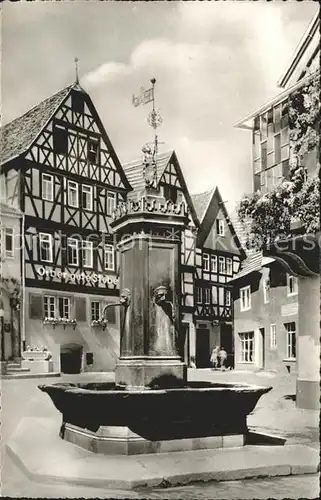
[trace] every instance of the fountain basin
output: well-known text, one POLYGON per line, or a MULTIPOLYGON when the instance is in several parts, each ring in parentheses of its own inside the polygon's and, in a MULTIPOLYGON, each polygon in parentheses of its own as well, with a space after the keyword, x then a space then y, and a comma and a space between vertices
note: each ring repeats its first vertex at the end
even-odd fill
POLYGON ((120 388, 112 383, 59 383, 51 385, 40 385, 39 389, 48 394, 56 407, 62 414, 63 423, 60 436, 81 445, 85 435, 91 439, 105 441, 117 435, 118 440, 126 441, 140 438, 145 441, 152 442, 193 439, 217 436, 237 435, 245 436, 248 431, 246 419, 248 414, 252 412, 261 396, 270 391, 272 387, 262 387, 243 384, 219 384, 203 382, 190 382, 183 388, 150 389, 142 390, 128 390, 120 388), (74 435, 82 436, 79 443, 74 435))

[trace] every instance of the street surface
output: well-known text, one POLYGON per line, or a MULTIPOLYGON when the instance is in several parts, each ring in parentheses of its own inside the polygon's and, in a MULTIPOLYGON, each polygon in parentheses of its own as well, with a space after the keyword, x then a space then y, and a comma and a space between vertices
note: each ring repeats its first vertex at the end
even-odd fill
MULTIPOLYGON (((197 483, 180 487, 137 491, 118 491, 78 486, 55 484, 42 484, 29 480, 5 453, 5 445, 10 435, 16 428, 23 417, 49 417, 55 415, 56 411, 49 397, 37 388, 38 384, 81 380, 86 381, 100 380, 113 381, 113 373, 106 374, 98 373, 96 374, 64 375, 58 378, 44 379, 30 379, 2 380, 2 445, 1 492, 2 496, 19 497, 29 497, 120 498, 180 499, 223 498, 227 499, 276 498, 319 498, 319 475, 311 475, 223 482, 197 483)), ((319 449, 319 413, 311 410, 300 410, 295 407, 295 378, 289 375, 285 376, 261 372, 254 374, 243 372, 215 372, 205 369, 203 370, 189 370, 189 380, 206 380, 218 382, 244 382, 273 387, 272 391, 261 398, 253 414, 249 416, 248 423, 251 428, 287 437, 287 444, 300 443, 319 449)))

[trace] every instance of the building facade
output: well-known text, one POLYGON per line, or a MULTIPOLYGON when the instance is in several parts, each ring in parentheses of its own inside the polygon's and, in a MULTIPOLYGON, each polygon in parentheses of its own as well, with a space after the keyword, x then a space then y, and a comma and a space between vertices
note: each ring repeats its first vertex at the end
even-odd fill
MULTIPOLYGON (((239 274, 233 278, 235 345, 235 364, 237 368, 249 370, 267 370, 298 373, 297 359, 298 351, 298 339, 306 333, 301 331, 303 311, 299 309, 300 286, 304 286, 305 293, 309 288, 307 282, 311 281, 311 303, 316 290, 313 272, 305 273, 303 262, 301 269, 297 264, 289 265, 286 258, 277 251, 270 253, 251 249, 239 274)), ((291 135, 291 115, 290 111, 291 97, 298 90, 318 76, 319 70, 320 39, 319 34, 319 16, 316 15, 309 26, 279 84, 285 90, 261 108, 238 123, 239 128, 251 130, 252 136, 252 152, 253 192, 259 191, 263 195, 290 178, 290 166, 295 166, 297 159, 294 153, 295 137, 291 135)), ((300 164, 305 168, 307 180, 317 175, 319 159, 319 143, 304 154, 300 164)), ((316 312, 310 317, 316 319, 316 312)), ((299 257, 290 258, 296 261, 299 257)))
POLYGON ((257 253, 250 257, 239 274, 230 282, 233 286, 235 347, 235 369, 253 371, 261 370, 296 373, 296 336, 298 328, 298 278, 285 272, 283 266, 272 258, 268 257, 262 257, 262 253, 257 253))
MULTIPOLYGON (((20 302, 21 298, 21 228, 22 214, 19 208, 8 204, 1 201, 0 207, 0 291, 2 316, 1 327, 1 337, 3 337, 1 348, 4 352, 1 352, 1 359, 6 361, 11 360, 15 361, 20 358, 21 334, 20 302)), ((5 199, 4 198, 3 186, 1 184, 1 200, 5 199)))
POLYGON ((9 204, 19 206, 24 214, 23 295, 24 321, 23 348, 45 346, 52 352, 54 371, 74 372, 82 368, 86 370, 110 369, 114 367, 119 351, 118 316, 111 307, 108 311, 108 325, 105 329, 99 322, 105 304, 116 301, 118 293, 117 274, 117 258, 109 225, 112 212, 118 202, 125 199, 130 187, 118 159, 89 96, 77 83, 62 90, 4 127, 3 132, 2 165, 2 182, 5 188, 6 199, 9 204))
MULTIPOLYGON (((110 230, 111 215, 116 206, 127 199, 139 199, 144 191, 143 159, 121 165, 89 95, 76 83, 47 99, 3 128, 2 167, 1 179, 6 202, 23 211, 23 251, 16 259, 21 272, 23 284, 21 334, 22 349, 46 346, 52 353, 54 371, 68 372, 113 370, 119 353, 119 316, 117 307, 107 309, 107 324, 101 320, 105 305, 117 303, 119 294, 117 244, 110 230)), ((189 224, 182 237, 180 253, 180 300, 183 325, 181 353, 187 364, 194 355, 198 366, 208 366, 211 348, 223 341, 231 356, 233 351, 232 332, 232 300, 227 279, 237 272, 243 253, 217 189, 191 198, 175 150, 157 155, 157 181, 154 187, 155 194, 176 205, 183 201, 188 208, 189 224)))

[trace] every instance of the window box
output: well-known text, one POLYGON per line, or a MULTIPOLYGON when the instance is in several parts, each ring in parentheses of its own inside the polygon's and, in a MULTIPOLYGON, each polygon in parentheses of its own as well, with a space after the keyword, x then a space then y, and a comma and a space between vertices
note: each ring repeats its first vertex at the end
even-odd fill
POLYGON ((92 320, 91 322, 91 326, 97 328, 97 327, 101 327, 104 331, 106 329, 108 322, 107 320, 103 319, 100 319, 96 320, 92 320))
POLYGON ((45 317, 43 321, 43 324, 46 325, 51 325, 55 328, 56 325, 64 326, 63 327, 65 330, 66 326, 73 326, 74 330, 77 325, 77 321, 76 319, 60 318, 49 318, 45 317))

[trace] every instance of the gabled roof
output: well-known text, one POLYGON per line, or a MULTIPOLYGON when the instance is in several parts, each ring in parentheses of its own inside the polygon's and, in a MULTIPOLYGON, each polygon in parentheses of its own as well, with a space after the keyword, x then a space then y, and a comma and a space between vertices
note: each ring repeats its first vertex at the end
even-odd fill
POLYGON ((198 218, 201 224, 205 215, 211 200, 215 191, 215 188, 212 189, 202 193, 194 194, 191 195, 192 201, 198 218))
MULTIPOLYGON (((281 77, 278 82, 278 86, 285 87, 289 82, 297 69, 300 71, 299 65, 305 64, 303 60, 306 53, 309 58, 305 62, 308 67, 311 63, 313 58, 317 56, 317 54, 320 50, 320 46, 319 35, 320 24, 319 11, 317 11, 295 50, 295 51, 285 71, 281 77), (307 52, 309 50, 310 50, 309 46, 313 47, 312 48, 312 54, 310 51, 310 58, 307 52)), ((302 67, 302 76, 298 72, 299 80, 306 72, 306 68, 302 67)))
MULTIPOLYGON (((127 178, 130 184, 135 191, 144 190, 145 184, 143 173, 143 163, 142 158, 130 162, 122 164, 124 170, 127 178)), ((156 157, 157 175, 157 183, 159 181, 165 171, 168 164, 171 159, 174 152, 175 151, 171 150, 163 153, 159 153, 156 157)))
POLYGON ((87 105, 101 133, 103 139, 109 150, 113 154, 113 158, 119 174, 126 189, 130 190, 131 188, 122 168, 121 164, 111 143, 94 105, 88 93, 76 82, 61 90, 55 94, 39 103, 24 114, 4 126, 1 131, 0 154, 1 165, 13 160, 22 154, 26 153, 36 140, 41 133, 43 129, 52 118, 58 109, 68 97, 73 90, 84 93, 87 105))
POLYGON ((67 97, 73 85, 70 85, 36 105, 24 114, 2 127, 1 134, 1 148, 0 153, 1 165, 15 158, 21 154, 27 151, 57 109, 67 97))
POLYGON ((257 251, 247 257, 243 262, 241 266, 241 270, 232 278, 228 280, 230 282, 235 281, 256 271, 260 271, 262 267, 264 267, 270 264, 276 260, 270 257, 263 257, 262 251, 257 251))
MULTIPOLYGON (((184 192, 188 207, 190 211, 194 224, 198 227, 200 223, 198 218, 190 195, 185 181, 184 176, 178 161, 177 156, 174 150, 171 150, 163 153, 159 153, 156 157, 157 173, 157 183, 159 183, 170 161, 174 163, 178 178, 184 192)), ((132 195, 135 195, 144 190, 145 186, 143 171, 143 162, 141 158, 122 165, 122 166, 128 180, 133 189, 132 195)))
POLYGON ((247 257, 231 221, 218 187, 213 189, 199 194, 194 194, 192 199, 198 208, 196 210, 201 223, 201 229, 198 236, 198 243, 201 247, 206 240, 207 237, 220 210, 222 210, 227 224, 237 247, 240 251, 242 258, 247 257))

